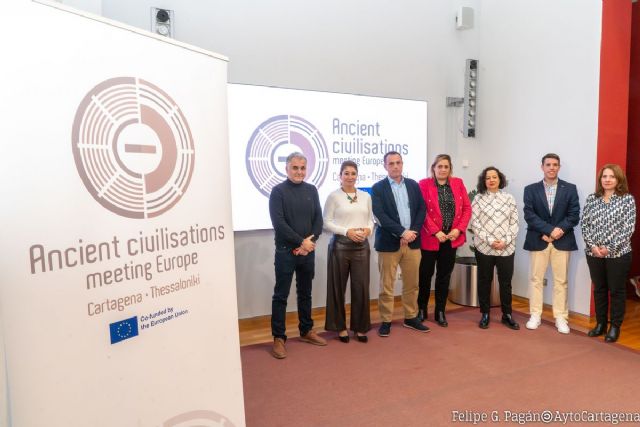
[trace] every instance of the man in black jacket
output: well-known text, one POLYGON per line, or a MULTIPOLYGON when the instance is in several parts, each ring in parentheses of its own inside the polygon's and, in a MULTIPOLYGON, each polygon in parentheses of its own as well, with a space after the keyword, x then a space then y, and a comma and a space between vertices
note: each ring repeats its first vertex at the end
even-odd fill
POLYGON ((398 265, 401 267, 403 284, 402 299, 405 319, 403 326, 422 332, 428 332, 429 328, 423 325, 417 318, 418 310, 417 305, 419 266, 421 257, 419 232, 425 220, 426 207, 417 182, 402 176, 403 162, 400 153, 392 151, 384 155, 384 166, 388 176, 375 184, 372 188, 372 209, 377 222, 375 241, 375 248, 378 253, 378 262, 381 279, 378 305, 382 322, 377 334, 382 337, 389 337, 394 304, 394 287, 398 265))
POLYGON ((328 343, 313 331, 313 321, 311 317, 311 301, 312 281, 315 271, 315 242, 322 232, 323 221, 317 188, 305 182, 307 159, 302 153, 296 152, 289 155, 286 160, 287 180, 275 186, 270 194, 269 203, 270 216, 275 233, 275 285, 272 300, 272 317, 271 324, 274 341, 272 354, 275 358, 282 359, 286 357, 286 307, 294 272, 296 276, 296 283, 300 338, 304 342, 322 346, 328 343))

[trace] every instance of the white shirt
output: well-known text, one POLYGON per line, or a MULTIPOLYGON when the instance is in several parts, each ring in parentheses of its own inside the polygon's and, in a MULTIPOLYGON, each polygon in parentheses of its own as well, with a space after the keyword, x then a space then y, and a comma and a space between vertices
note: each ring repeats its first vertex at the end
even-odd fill
POLYGON ((495 193, 491 192, 482 193, 478 193, 475 197, 472 203, 472 212, 471 229, 474 233, 473 240, 475 246, 482 254, 498 256, 509 256, 515 252, 515 242, 518 232, 518 213, 514 197, 510 194, 500 191, 495 193), (497 240, 503 240, 506 244, 505 249, 501 250, 492 249, 491 244, 497 240))
POLYGON ((346 235, 349 228, 368 228, 373 231, 372 206, 370 194, 357 189, 357 202, 352 203, 347 197, 347 194, 341 189, 337 189, 328 196, 323 212, 324 228, 329 231, 339 235, 346 235))

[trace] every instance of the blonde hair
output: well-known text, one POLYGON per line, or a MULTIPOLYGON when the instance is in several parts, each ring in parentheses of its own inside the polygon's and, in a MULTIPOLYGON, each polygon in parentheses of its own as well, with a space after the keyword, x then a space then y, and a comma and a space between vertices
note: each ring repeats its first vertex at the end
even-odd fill
POLYGON ((450 175, 452 172, 453 168, 450 155, 446 154, 438 154, 435 158, 431 166, 431 173, 432 177, 435 177, 435 173, 434 171, 435 167, 439 162, 443 160, 447 160, 449 164, 450 168, 450 175))

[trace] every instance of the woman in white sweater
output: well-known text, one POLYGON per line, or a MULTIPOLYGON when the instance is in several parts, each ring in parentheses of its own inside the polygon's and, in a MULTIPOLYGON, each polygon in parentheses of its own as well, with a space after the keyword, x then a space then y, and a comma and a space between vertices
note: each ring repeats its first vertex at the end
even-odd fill
POLYGON ((496 267, 498 277, 502 315, 501 323, 512 329, 519 330, 519 325, 512 319, 512 289, 511 284, 514 268, 515 243, 518 232, 518 212, 514 196, 501 190, 507 185, 506 176, 496 168, 491 166, 484 169, 478 178, 477 193, 472 203, 472 213, 471 228, 474 234, 473 239, 477 264, 478 279, 477 284, 481 315, 479 326, 483 330, 489 327, 490 297, 491 285, 496 267))
POLYGON ((358 165, 352 161, 346 161, 341 164, 340 177, 341 187, 330 194, 326 201, 324 209, 324 228, 335 234, 329 243, 328 258, 326 317, 325 330, 338 332, 340 342, 349 343, 349 336, 346 324, 345 297, 347 282, 350 276, 351 290, 351 305, 350 328, 354 333, 357 340, 364 343, 368 341, 366 334, 371 327, 369 305, 369 275, 370 251, 368 239, 373 227, 371 198, 368 193, 358 190, 355 186, 358 174, 358 165))

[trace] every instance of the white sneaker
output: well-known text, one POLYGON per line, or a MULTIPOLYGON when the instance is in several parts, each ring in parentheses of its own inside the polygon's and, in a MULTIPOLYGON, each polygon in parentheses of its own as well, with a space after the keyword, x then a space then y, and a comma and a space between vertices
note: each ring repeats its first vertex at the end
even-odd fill
POLYGON ((564 318, 557 318, 555 322, 558 332, 564 334, 569 334, 570 330, 569 326, 567 322, 564 318))
POLYGON ((541 317, 540 315, 532 314, 529 320, 525 325, 527 329, 534 330, 538 328, 540 326, 541 322, 541 317))

